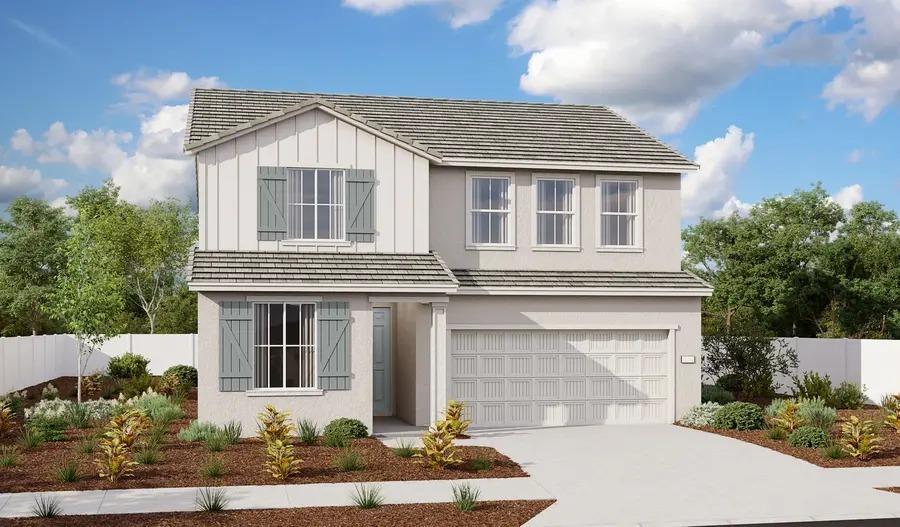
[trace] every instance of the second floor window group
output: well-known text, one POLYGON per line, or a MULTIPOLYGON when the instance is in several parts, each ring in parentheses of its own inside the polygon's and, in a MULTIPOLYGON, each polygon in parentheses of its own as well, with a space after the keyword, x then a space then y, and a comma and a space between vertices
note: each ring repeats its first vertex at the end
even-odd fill
POLYGON ((288 207, 287 213, 288 237, 292 239, 317 240, 342 240, 344 236, 344 171, 327 169, 300 169, 288 171, 287 181, 288 189, 287 199, 288 207))

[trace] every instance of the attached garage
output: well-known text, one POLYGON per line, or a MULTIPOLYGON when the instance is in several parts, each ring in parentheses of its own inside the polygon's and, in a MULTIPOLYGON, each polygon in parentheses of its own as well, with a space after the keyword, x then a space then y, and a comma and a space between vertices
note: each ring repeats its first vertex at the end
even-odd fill
POLYGON ((453 329, 450 335, 448 380, 450 397, 465 402, 474 427, 507 427, 655 423, 665 423, 674 421, 674 341, 668 330, 529 330, 487 329, 469 330, 453 329))

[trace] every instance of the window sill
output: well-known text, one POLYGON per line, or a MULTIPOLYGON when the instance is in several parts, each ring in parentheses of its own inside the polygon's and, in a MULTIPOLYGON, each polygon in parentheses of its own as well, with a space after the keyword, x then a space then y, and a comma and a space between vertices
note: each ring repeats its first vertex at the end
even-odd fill
POLYGON ((641 253, 644 251, 643 247, 625 246, 620 247, 612 246, 601 246, 596 248, 597 252, 624 253, 641 253))
POLYGON ((474 245, 470 244, 466 246, 466 250, 477 251, 513 251, 517 250, 517 247, 510 245, 474 245))
POLYGON ((248 397, 285 397, 308 396, 320 396, 324 394, 324 391, 320 389, 310 388, 290 388, 286 389, 277 388, 273 389, 257 389, 249 390, 245 392, 248 397))
POLYGON ((291 239, 289 240, 282 240, 280 244, 288 246, 331 246, 350 247, 353 243, 348 240, 305 240, 291 239))
POLYGON ((531 247, 532 251, 551 252, 581 252, 582 248, 579 246, 555 245, 535 245, 531 247))

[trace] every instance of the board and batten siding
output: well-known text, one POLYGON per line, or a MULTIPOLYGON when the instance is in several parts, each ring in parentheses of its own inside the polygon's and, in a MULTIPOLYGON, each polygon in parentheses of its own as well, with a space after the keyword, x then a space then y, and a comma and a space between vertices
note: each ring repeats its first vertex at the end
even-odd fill
POLYGON ((201 151, 197 155, 199 234, 199 249, 204 250, 301 251, 396 252, 426 253, 429 249, 429 162, 425 158, 320 110, 314 109, 201 151), (259 166, 375 169, 375 242, 355 242, 348 245, 310 245, 289 241, 259 241, 257 231, 257 170, 259 166))

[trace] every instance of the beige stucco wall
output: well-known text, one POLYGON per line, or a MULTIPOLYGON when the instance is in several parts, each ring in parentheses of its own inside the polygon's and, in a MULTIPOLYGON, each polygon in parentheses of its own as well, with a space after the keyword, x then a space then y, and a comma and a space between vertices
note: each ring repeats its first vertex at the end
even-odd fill
MULTIPOLYGON (((671 174, 641 174, 643 191, 643 250, 639 252, 610 252, 597 250, 599 221, 596 214, 597 194, 595 173, 578 173, 580 192, 580 251, 546 251, 533 249, 534 209, 533 173, 546 174, 550 172, 519 169, 505 172, 515 175, 516 194, 515 205, 516 222, 515 235, 516 250, 472 250, 466 248, 466 168, 432 166, 430 173, 430 234, 431 248, 443 257, 452 268, 519 269, 603 270, 680 271, 680 176, 671 174)), ((621 174, 622 177, 634 177, 636 174, 621 174)))
POLYGON ((398 340, 395 352, 395 375, 394 379, 396 398, 396 415, 405 422, 421 426, 427 425, 429 421, 430 375, 429 369, 430 361, 430 324, 431 306, 426 304, 408 303, 399 303, 397 312, 398 340))
POLYGON ((700 403, 701 372, 700 367, 701 340, 700 327, 700 299, 675 297, 587 297, 489 296, 453 296, 448 309, 448 326, 464 324, 484 326, 485 330, 492 326, 529 326, 551 329, 573 327, 615 329, 665 329, 678 326, 675 332, 675 416, 679 417, 692 406, 700 403), (695 364, 681 364, 679 358, 684 355, 696 357, 695 364))
POLYGON ((321 110, 313 109, 298 115, 258 129, 197 153, 199 244, 200 250, 215 250, 409 252, 425 253, 429 248, 429 163, 427 159, 321 110), (259 166, 375 169, 376 178, 375 197, 376 234, 374 243, 352 243, 348 245, 302 245, 289 241, 257 241, 257 170, 259 166))
POLYGON ((246 301, 246 295, 227 293, 199 293, 198 298, 198 420, 221 424, 234 419, 242 423, 244 436, 253 436, 256 430, 256 417, 266 404, 272 404, 279 409, 289 411, 292 419, 307 418, 317 422, 321 428, 337 416, 360 419, 371 431, 373 402, 372 389, 372 310, 367 295, 361 294, 324 295, 322 301, 345 301, 349 303, 351 320, 351 361, 352 369, 351 390, 341 391, 326 391, 323 395, 291 396, 251 396, 246 392, 219 392, 219 302, 231 300, 246 301))

